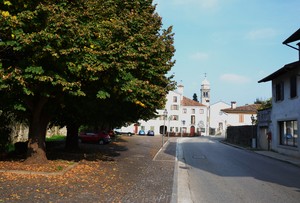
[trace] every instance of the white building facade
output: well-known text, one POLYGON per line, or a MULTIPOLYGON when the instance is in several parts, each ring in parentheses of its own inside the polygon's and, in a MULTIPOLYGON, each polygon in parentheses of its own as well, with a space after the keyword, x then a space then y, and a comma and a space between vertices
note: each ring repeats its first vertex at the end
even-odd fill
POLYGON ((147 121, 141 120, 136 124, 133 124, 127 127, 122 127, 119 131, 126 132, 130 132, 136 134, 138 134, 141 129, 147 134, 149 130, 154 131, 155 136, 161 134, 163 126, 166 126, 166 130, 165 134, 176 136, 184 135, 184 136, 207 135, 225 135, 228 126, 251 125, 253 116, 256 118, 257 112, 257 105, 249 105, 237 107, 235 102, 231 102, 231 105, 221 101, 214 104, 210 105, 210 83, 206 78, 201 82, 200 95, 200 102, 194 101, 184 96, 183 97, 184 89, 184 85, 178 85, 178 88, 174 91, 170 91, 167 95, 167 101, 164 109, 157 109, 157 117, 147 121), (253 110, 252 107, 256 107, 253 110))
POLYGON ((230 108, 230 105, 222 101, 219 101, 209 106, 209 111, 210 119, 209 123, 211 131, 211 133, 209 134, 216 135, 225 135, 228 124, 228 120, 229 118, 228 114, 222 111, 222 109, 225 109, 230 108))
POLYGON ((164 109, 157 109, 158 116, 157 117, 147 121, 141 120, 137 124, 133 124, 127 127, 122 127, 120 130, 123 132, 132 132, 136 134, 142 129, 146 133, 150 130, 154 131, 154 134, 157 135, 161 134, 161 129, 166 125, 166 130, 165 134, 168 134, 172 136, 196 136, 201 134, 204 135, 208 135, 207 123, 208 111, 207 106, 183 96, 184 89, 183 85, 179 85, 177 90, 169 92, 167 96, 167 101, 164 109))

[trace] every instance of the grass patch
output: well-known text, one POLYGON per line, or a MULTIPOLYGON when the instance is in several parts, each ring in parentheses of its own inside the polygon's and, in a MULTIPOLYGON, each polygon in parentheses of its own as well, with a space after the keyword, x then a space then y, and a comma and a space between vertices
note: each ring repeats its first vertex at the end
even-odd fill
POLYGON ((54 135, 50 137, 46 137, 46 141, 62 141, 66 140, 66 136, 62 135, 54 135))

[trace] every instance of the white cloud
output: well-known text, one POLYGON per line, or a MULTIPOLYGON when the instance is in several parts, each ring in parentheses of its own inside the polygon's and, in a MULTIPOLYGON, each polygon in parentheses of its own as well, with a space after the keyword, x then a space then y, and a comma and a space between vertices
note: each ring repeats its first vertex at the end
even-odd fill
POLYGON ((235 83, 240 84, 244 84, 250 82, 250 79, 244 76, 239 75, 235 74, 224 74, 220 76, 220 79, 225 82, 235 83))
POLYGON ((191 59, 196 60, 204 60, 210 57, 209 56, 207 53, 202 52, 198 52, 193 54, 190 56, 191 59))
POLYGON ((277 35, 277 34, 276 30, 275 30, 271 28, 265 28, 261 29, 253 30, 249 32, 246 34, 246 38, 252 40, 262 39, 266 39, 271 38, 277 35))

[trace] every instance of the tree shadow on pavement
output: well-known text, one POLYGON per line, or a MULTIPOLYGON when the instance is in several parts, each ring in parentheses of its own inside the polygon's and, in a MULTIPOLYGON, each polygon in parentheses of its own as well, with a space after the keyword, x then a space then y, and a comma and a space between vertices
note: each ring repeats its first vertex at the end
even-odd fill
MULTIPOLYGON (((61 141, 49 142, 46 143, 46 153, 48 160, 62 160, 69 161, 78 162, 82 160, 93 161, 114 161, 114 158, 120 156, 120 151, 127 151, 128 149, 125 144, 127 141, 121 138, 118 138, 117 141, 112 142, 109 144, 101 145, 93 143, 79 143, 79 149, 70 151, 65 149, 65 141, 61 141)), ((26 158, 26 153, 21 153, 11 152, 7 158, 2 161, 24 161, 26 158)))
POLYGON ((56 160, 60 159, 65 160, 78 162, 84 159, 84 160, 91 161, 114 161, 114 157, 120 156, 120 152, 128 150, 128 148, 123 144, 119 144, 126 142, 124 139, 120 138, 118 140, 109 144, 103 145, 101 145, 93 143, 80 143, 79 146, 79 150, 67 151, 64 146, 64 143, 58 147, 53 148, 49 148, 47 151, 47 156, 49 160, 56 160))

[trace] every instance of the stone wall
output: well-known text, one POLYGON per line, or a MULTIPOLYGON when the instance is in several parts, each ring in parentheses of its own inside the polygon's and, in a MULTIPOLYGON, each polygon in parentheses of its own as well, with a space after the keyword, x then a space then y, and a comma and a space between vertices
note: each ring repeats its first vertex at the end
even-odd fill
POLYGON ((257 132, 257 126, 255 125, 247 125, 245 126, 229 126, 227 129, 226 137, 226 141, 230 143, 244 146, 248 146, 251 147, 252 142, 252 138, 256 138, 257 132))
MULTIPOLYGON (((12 130, 11 137, 12 143, 21 142, 26 142, 28 139, 28 133, 29 131, 28 126, 27 126, 20 124, 15 124, 12 130)), ((66 127, 61 128, 57 126, 53 126, 55 127, 49 128, 47 129, 46 136, 49 137, 53 136, 54 135, 65 135, 66 137, 67 131, 66 127)))

